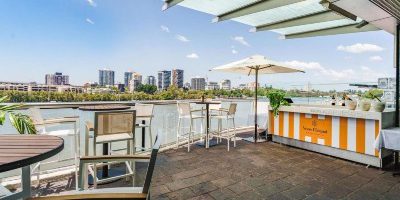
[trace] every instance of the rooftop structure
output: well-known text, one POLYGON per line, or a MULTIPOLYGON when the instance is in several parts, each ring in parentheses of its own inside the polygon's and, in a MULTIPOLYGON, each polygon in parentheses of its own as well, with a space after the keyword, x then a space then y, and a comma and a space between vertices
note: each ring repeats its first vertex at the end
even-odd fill
POLYGON ((400 20, 400 4, 395 0, 382 1, 378 0, 289 0, 285 1, 281 0, 266 1, 248 0, 239 1, 219 0, 214 1, 200 0, 167 0, 163 7, 164 10, 175 5, 178 5, 210 14, 215 16, 212 22, 219 22, 227 20, 233 20, 253 27, 250 31, 255 32, 269 30, 281 34, 283 38, 287 39, 319 36, 371 31, 384 30, 394 35, 396 32, 396 25, 400 20))

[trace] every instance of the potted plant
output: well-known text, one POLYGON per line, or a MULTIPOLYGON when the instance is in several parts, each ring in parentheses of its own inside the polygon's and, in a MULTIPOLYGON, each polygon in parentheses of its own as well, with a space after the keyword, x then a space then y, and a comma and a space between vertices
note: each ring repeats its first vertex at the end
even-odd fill
POLYGON ((4 97, 0 97, 0 126, 4 124, 7 114, 11 123, 21 135, 26 133, 31 134, 36 134, 36 130, 32 120, 30 117, 24 114, 20 113, 15 113, 15 110, 23 106, 22 104, 16 104, 4 105, 7 99, 7 96, 2 96, 4 97))
POLYGON ((283 98, 285 97, 285 93, 281 91, 276 90, 272 90, 267 93, 267 96, 270 102, 270 105, 272 108, 273 113, 275 117, 279 115, 279 108, 282 106, 286 106, 291 105, 283 98))
POLYGON ((371 105, 371 101, 377 101, 374 104, 373 109, 377 112, 383 112, 386 106, 385 102, 382 102, 380 98, 383 94, 383 91, 378 89, 371 89, 364 94, 364 98, 369 100, 370 107, 371 105))

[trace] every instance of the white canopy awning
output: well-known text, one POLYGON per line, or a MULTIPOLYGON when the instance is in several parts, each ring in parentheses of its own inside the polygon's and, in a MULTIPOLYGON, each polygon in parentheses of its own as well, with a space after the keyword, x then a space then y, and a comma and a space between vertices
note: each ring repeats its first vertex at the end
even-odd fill
POLYGON ((279 62, 268 59, 261 55, 254 55, 247 58, 227 64, 213 68, 209 71, 219 71, 224 72, 237 73, 247 75, 256 75, 256 69, 258 74, 270 74, 285 73, 304 72, 304 71, 297 69, 285 66, 284 64, 279 63, 279 62))
MULTIPOLYGON (((228 20, 232 20, 252 26, 252 32, 269 30, 283 35, 285 39, 294 38, 307 37, 348 33, 371 31, 383 29, 394 34, 387 24, 378 23, 379 19, 370 17, 371 13, 380 11, 390 15, 389 11, 383 10, 382 6, 372 0, 165 0, 166 4, 162 7, 165 9, 178 4, 178 5, 216 16, 212 21, 217 22, 228 20), (363 13, 358 10, 369 10, 363 13), (355 15, 352 10, 357 11, 355 15), (367 21, 364 17, 371 19, 367 21)), ((395 9, 400 9, 400 4, 393 0, 386 1, 390 5, 385 8, 394 10, 392 22, 398 20, 395 15, 400 13, 395 9)))

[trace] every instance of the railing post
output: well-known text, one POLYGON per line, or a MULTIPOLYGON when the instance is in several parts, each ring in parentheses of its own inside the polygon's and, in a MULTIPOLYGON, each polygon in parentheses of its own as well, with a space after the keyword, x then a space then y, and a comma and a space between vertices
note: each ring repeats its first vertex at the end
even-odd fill
POLYGON ((399 117, 400 111, 399 113, 400 107, 399 103, 400 95, 400 82, 399 78, 400 70, 400 24, 398 24, 396 28, 395 45, 395 58, 396 76, 396 85, 395 104, 395 109, 396 107, 395 116, 395 126, 398 127, 399 127, 399 117))

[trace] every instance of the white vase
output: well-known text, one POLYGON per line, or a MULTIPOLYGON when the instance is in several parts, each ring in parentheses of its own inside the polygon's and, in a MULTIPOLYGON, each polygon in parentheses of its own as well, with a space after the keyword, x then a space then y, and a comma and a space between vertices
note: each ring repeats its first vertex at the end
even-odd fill
POLYGON ((362 100, 359 102, 359 106, 362 111, 369 111, 371 107, 371 102, 368 100, 362 100))
POLYGON ((347 109, 351 110, 355 110, 357 106, 357 101, 348 100, 345 102, 347 109))
POLYGON ((373 107, 375 108, 373 109, 377 112, 383 112, 386 106, 386 103, 384 102, 376 102, 373 107))

